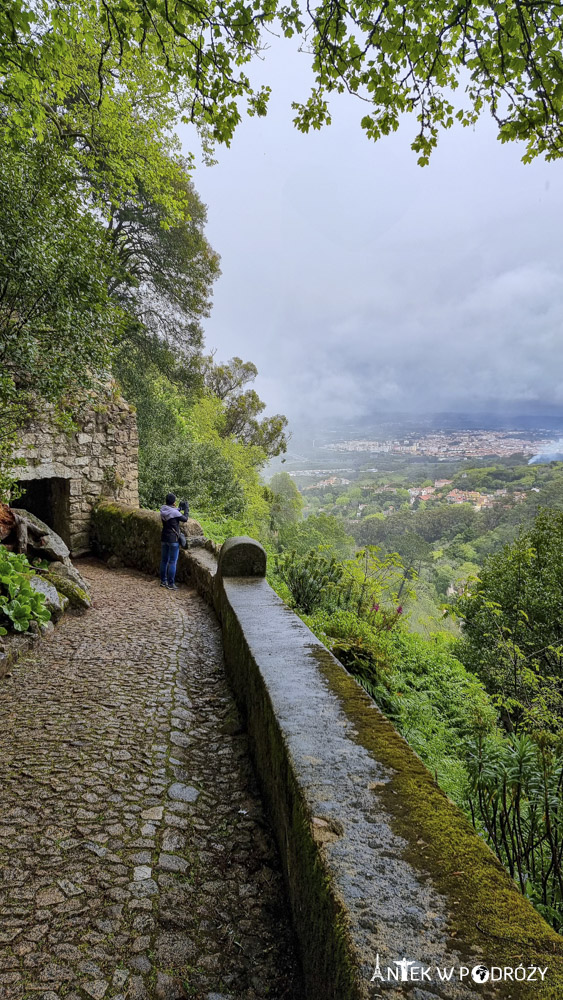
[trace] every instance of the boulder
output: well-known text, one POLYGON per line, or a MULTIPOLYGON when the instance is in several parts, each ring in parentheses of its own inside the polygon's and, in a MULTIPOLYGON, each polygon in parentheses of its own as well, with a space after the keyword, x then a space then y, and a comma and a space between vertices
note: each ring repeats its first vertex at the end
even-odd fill
POLYGON ((64 541, 46 524, 34 515, 23 509, 13 508, 14 512, 27 529, 27 545, 41 556, 50 560, 64 562, 70 558, 70 552, 64 541))
POLYGON ((30 579, 30 585, 33 590, 44 595, 47 608, 50 612, 53 620, 56 621, 61 617, 69 602, 68 598, 58 592, 55 586, 46 579, 40 576, 36 575, 30 579))
POLYGON ((51 563, 44 577, 53 584, 59 593, 67 597, 72 608, 89 608, 92 604, 91 596, 87 585, 70 561, 65 561, 64 563, 56 562, 51 563))

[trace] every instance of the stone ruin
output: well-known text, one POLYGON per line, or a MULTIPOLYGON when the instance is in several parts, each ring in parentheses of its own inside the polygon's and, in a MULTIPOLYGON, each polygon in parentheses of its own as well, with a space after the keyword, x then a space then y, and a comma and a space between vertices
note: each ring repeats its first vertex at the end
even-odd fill
POLYGON ((73 557, 89 552, 90 513, 95 502, 102 497, 118 499, 132 506, 138 507, 138 434, 134 409, 120 397, 108 394, 106 398, 90 402, 82 411, 78 429, 70 433, 58 426, 52 409, 46 409, 40 418, 29 424, 22 433, 16 457, 25 460, 25 464, 16 468, 16 475, 22 495, 12 502, 11 507, 25 509, 49 526, 66 543, 73 557))

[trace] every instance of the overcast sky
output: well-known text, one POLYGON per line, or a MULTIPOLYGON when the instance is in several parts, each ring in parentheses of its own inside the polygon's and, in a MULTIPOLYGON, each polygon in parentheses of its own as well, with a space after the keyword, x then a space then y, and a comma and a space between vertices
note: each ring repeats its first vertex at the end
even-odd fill
MULTIPOLYGON (((563 163, 521 163, 522 145, 498 143, 492 123, 484 119, 475 131, 461 128, 443 134, 429 167, 419 168, 410 146, 417 122, 408 119, 396 135, 375 144, 365 137, 358 123, 365 106, 350 96, 332 103, 333 124, 321 132, 302 136, 292 125, 291 101, 308 95, 308 61, 287 43, 275 44, 256 73, 274 89, 267 119, 244 119, 230 149, 219 148, 215 167, 198 166, 193 180, 208 209, 207 235, 222 259, 222 275, 215 287, 213 314, 206 322, 206 347, 217 349, 217 361, 237 355, 256 364, 260 374, 256 385, 270 412, 284 411, 296 425, 318 418, 354 418, 378 409, 411 412, 489 407, 496 399, 502 405, 563 404, 563 163)), ((182 134, 186 151, 196 146, 187 129, 182 134)))

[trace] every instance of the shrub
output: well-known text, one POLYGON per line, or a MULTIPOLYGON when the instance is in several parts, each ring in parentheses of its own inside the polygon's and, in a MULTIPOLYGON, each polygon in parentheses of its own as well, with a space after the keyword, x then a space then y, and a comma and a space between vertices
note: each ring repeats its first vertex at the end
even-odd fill
POLYGON ((294 551, 286 553, 276 559, 276 571, 289 588, 294 606, 303 613, 309 613, 321 605, 326 596, 328 590, 339 582, 342 576, 343 568, 334 557, 324 556, 321 552, 312 550, 305 555, 299 555, 294 551))
POLYGON ((490 737, 476 742, 469 760, 470 785, 469 798, 474 825, 483 833, 502 863, 506 866, 524 894, 528 896, 542 915, 560 932, 563 928, 563 873, 561 865, 563 850, 563 816, 561 808, 561 791, 563 783, 563 755, 526 734, 513 734, 502 740, 490 737))
POLYGON ((15 555, 0 545, 0 634, 5 635, 9 629, 24 633, 29 629, 31 622, 46 623, 51 616, 45 605, 44 595, 34 591, 30 584, 30 578, 35 574, 25 555, 15 555))

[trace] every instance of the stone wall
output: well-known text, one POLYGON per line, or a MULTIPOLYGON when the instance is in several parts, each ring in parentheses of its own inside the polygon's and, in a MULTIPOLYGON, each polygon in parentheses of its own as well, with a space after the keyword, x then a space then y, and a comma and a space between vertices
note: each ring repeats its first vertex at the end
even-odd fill
MULTIPOLYGON (((267 584, 263 549, 249 539, 226 541, 218 560, 212 552, 200 547, 180 552, 179 578, 191 581, 215 608, 222 626, 226 670, 246 722, 255 765, 281 857, 305 974, 307 1000, 403 1000, 480 1000, 560 1000, 563 995, 563 940, 532 907, 458 808, 444 795, 425 766, 354 679, 267 584), (412 967, 406 980, 376 978, 376 966, 395 974, 402 959, 412 967), (503 979, 480 986, 471 973, 482 968, 503 973, 503 979), (438 971, 450 969, 453 977, 443 982, 438 971)), ((157 515, 103 502, 93 516, 98 548, 154 573, 158 570, 159 526, 157 515), (135 553, 134 538, 144 541, 135 553)))
POLYGON ((90 513, 93 505, 101 497, 113 498, 138 506, 138 434, 134 409, 121 398, 109 397, 82 410, 78 431, 68 433, 56 425, 52 410, 47 410, 38 421, 31 423, 22 434, 16 457, 25 459, 26 465, 16 468, 16 479, 27 492, 15 502, 16 506, 28 509, 45 521, 65 540, 74 557, 89 550, 90 513))

